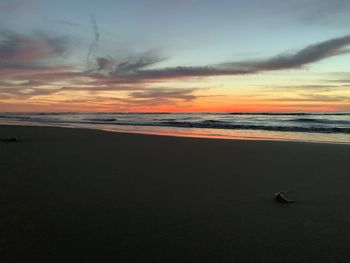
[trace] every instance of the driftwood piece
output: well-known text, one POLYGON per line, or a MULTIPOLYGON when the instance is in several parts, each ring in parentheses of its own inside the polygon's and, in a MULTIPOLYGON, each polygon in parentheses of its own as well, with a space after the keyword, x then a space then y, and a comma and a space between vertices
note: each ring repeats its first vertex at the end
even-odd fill
POLYGON ((20 140, 18 138, 14 137, 12 138, 0 138, 0 142, 19 142, 20 140))
POLYGON ((287 204, 293 203, 297 202, 294 200, 290 200, 292 199, 287 198, 283 192, 279 192, 275 193, 275 198, 274 196, 275 201, 280 203, 287 204))

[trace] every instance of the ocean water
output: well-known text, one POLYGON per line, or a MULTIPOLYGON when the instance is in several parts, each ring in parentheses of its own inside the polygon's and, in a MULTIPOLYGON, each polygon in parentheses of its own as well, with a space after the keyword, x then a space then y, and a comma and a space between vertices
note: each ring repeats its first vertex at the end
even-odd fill
POLYGON ((286 140, 293 141, 327 142, 332 143, 350 143, 350 113, 56 113, 0 113, 0 124, 7 124, 38 125, 98 129, 119 132, 128 132, 180 136, 223 138, 228 139, 286 140))

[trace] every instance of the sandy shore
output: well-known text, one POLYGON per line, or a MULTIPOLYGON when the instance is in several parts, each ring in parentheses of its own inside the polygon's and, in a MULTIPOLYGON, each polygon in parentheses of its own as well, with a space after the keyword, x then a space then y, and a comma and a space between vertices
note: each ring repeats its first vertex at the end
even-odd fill
POLYGON ((19 137, 21 142, 0 142, 0 262, 7 262, 220 262, 350 262, 350 145, 345 145, 257 141, 242 141, 186 138, 129 134, 121 134, 90 130, 32 127, 0 126, 0 138, 19 137), (285 205, 274 202, 273 197, 276 191, 290 191, 288 197, 298 200, 295 204, 285 205))

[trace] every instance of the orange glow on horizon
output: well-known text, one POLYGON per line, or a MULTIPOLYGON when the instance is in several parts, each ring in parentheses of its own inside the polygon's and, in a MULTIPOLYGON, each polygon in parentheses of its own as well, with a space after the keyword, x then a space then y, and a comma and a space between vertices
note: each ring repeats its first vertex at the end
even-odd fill
POLYGON ((151 106, 135 105, 128 107, 121 107, 115 106, 109 99, 104 101, 98 101, 93 103, 89 102, 85 103, 77 103, 67 104, 63 102, 49 103, 45 104, 25 103, 18 104, 16 103, 0 103, 0 111, 5 112, 56 112, 134 112, 171 112, 169 113, 202 112, 343 112, 350 111, 350 106, 348 105, 331 103, 324 103, 321 105, 318 103, 310 103, 306 105, 290 104, 271 102, 267 101, 254 103, 250 102, 240 102, 235 105, 231 102, 211 103, 204 103, 200 101, 191 103, 187 103, 183 105, 180 103, 172 105, 161 105, 151 106))

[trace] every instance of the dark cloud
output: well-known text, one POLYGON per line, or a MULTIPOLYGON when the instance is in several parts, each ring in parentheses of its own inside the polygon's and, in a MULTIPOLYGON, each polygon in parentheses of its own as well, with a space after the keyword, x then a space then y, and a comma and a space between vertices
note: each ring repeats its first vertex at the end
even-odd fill
POLYGON ((50 22, 63 25, 69 26, 73 27, 80 26, 80 24, 66 20, 52 20, 48 21, 50 22))
POLYGON ((153 54, 153 52, 146 52, 146 53, 139 55, 135 55, 131 56, 128 58, 119 62, 116 66, 115 70, 113 71, 111 75, 116 76, 127 76, 131 75, 131 77, 134 73, 153 65, 158 63, 165 60, 164 59, 164 58, 159 57, 157 54, 153 54))
MULTIPOLYGON (((304 1, 298 1, 295 5, 294 15, 296 15, 302 22, 309 23, 314 23, 321 22, 322 24, 327 23, 333 23, 337 24, 346 22, 350 21, 348 14, 350 10, 350 1, 346 0, 331 0, 333 1, 325 0, 310 0, 306 2, 304 1)), ((290 8, 288 11, 291 12, 290 8)))
POLYGON ((260 61, 252 61, 236 63, 228 63, 227 67, 244 69, 244 70, 256 72, 257 71, 267 71, 289 69, 294 69, 299 68, 306 65, 320 61, 327 58, 349 52, 349 51, 345 49, 350 43, 350 35, 347 36, 333 39, 312 45, 309 46, 295 53, 289 54, 281 54, 272 58, 260 61))
POLYGON ((87 56, 87 62, 89 66, 90 61, 90 57, 97 51, 99 43, 100 35, 101 37, 98 25, 96 19, 94 15, 92 15, 91 18, 91 22, 94 35, 94 38, 89 47, 88 53, 87 56))
POLYGON ((328 58, 334 56, 349 52, 346 48, 350 43, 350 36, 346 36, 344 37, 336 38, 309 46, 294 53, 290 53, 280 54, 274 57, 265 59, 224 63, 208 66, 189 67, 183 66, 155 69, 146 69, 150 66, 162 61, 162 59, 151 57, 141 58, 133 62, 128 61, 118 64, 115 70, 109 74, 112 76, 124 77, 143 80, 150 79, 168 79, 188 77, 198 77, 224 75, 236 75, 253 74, 268 71, 272 71, 294 69, 298 69, 302 67, 328 58))
POLYGON ((98 70, 101 71, 107 70, 108 71, 113 71, 116 65, 116 61, 113 58, 109 57, 98 57, 96 60, 96 61, 98 65, 98 70))
POLYGON ((184 66, 172 67, 161 69, 141 70, 130 72, 129 76, 131 77, 143 79, 171 79, 191 77, 204 77, 208 76, 229 75, 240 75, 257 73, 257 71, 243 69, 235 68, 224 67, 219 65, 220 66, 208 66, 188 67, 184 66))
POLYGON ((193 89, 181 89, 175 88, 177 89, 165 88, 154 88, 143 91, 137 92, 133 92, 129 93, 129 96, 133 98, 142 99, 173 99, 188 100, 186 101, 192 100, 197 98, 197 96, 193 95, 193 92, 198 89, 191 88, 193 89))
MULTIPOLYGON (((293 21, 294 22, 301 23, 306 26, 314 25, 331 26, 344 26, 348 27, 348 23, 350 22, 350 16, 348 15, 350 10, 350 1, 346 0, 295 0, 291 1, 269 0, 265 0, 261 9, 263 17, 269 17, 273 16, 274 18, 278 17, 281 19, 280 23, 293 21)), ((253 0, 260 4, 260 0, 253 0)))
POLYGON ((149 88, 142 91, 134 92, 130 92, 128 98, 120 98, 114 99, 118 101, 119 106, 126 107, 135 106, 135 107, 139 106, 146 107, 155 107, 167 105, 168 106, 181 107, 185 107, 190 102, 200 97, 194 94, 193 93, 199 89, 192 88, 194 89, 184 89, 168 88, 164 87, 162 88, 149 88))

